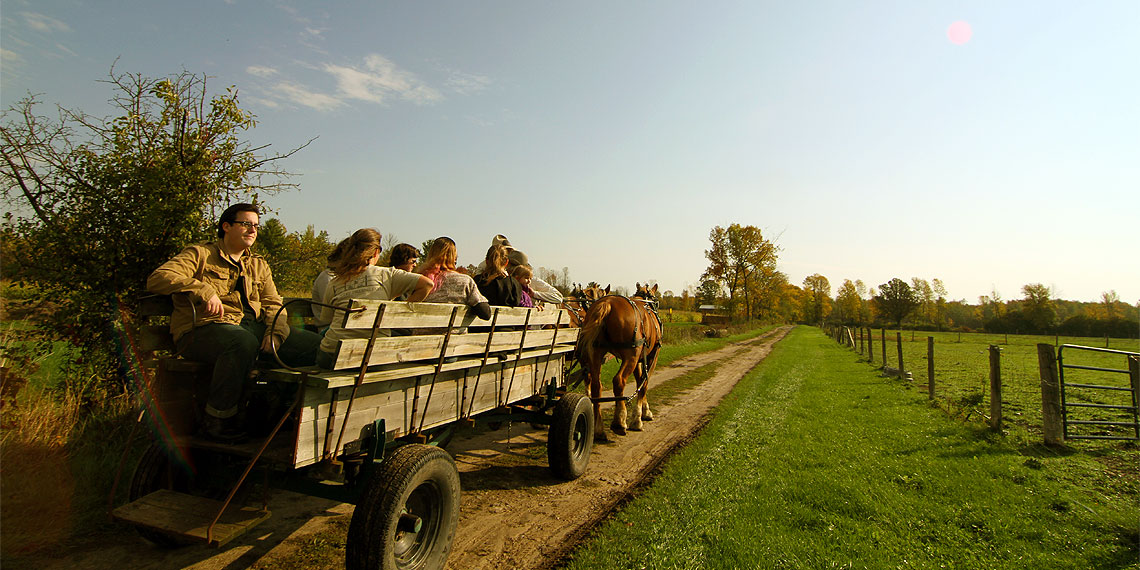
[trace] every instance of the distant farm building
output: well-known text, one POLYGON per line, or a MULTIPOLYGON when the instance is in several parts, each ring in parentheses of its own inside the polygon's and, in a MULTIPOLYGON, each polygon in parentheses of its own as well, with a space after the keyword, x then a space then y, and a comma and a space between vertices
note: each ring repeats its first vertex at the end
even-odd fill
POLYGON ((699 305, 698 310, 702 316, 701 324, 713 326, 723 325, 727 325, 730 319, 728 315, 724 313, 724 308, 718 305, 699 305))

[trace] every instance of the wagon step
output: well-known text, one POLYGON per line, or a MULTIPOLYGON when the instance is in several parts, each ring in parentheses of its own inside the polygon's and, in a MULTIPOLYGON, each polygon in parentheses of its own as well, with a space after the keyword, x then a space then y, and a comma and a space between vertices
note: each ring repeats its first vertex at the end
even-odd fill
POLYGON ((207 529, 223 506, 221 501, 190 495, 169 490, 158 490, 130 503, 117 508, 111 514, 118 520, 156 531, 182 541, 202 543, 220 547, 269 517, 271 513, 265 508, 230 506, 214 526, 211 536, 207 539, 207 529))

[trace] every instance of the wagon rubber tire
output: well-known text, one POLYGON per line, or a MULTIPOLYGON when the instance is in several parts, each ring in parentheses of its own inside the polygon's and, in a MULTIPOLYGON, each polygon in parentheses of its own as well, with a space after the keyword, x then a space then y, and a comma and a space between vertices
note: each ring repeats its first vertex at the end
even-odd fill
POLYGON ((377 570, 434 569, 443 568, 452 544, 459 517, 460 491, 459 474, 453 459, 447 452, 437 447, 420 444, 409 444, 397 448, 372 474, 352 516, 346 540, 346 569, 351 570, 377 570))
MULTIPOLYGON (((132 477, 127 500, 132 502, 156 491, 166 489, 185 493, 190 489, 191 481, 186 471, 172 467, 169 454, 164 446, 156 443, 148 447, 140 459, 132 477)), ((190 540, 182 540, 151 529, 136 527, 137 532, 145 539, 163 548, 174 548, 191 544, 190 540)))
POLYGON ((569 393, 559 400, 554 409, 548 437, 547 451, 549 465, 553 473, 558 477, 565 480, 572 480, 581 476, 585 471, 589 461, 594 439, 594 422, 592 401, 582 393, 569 393))

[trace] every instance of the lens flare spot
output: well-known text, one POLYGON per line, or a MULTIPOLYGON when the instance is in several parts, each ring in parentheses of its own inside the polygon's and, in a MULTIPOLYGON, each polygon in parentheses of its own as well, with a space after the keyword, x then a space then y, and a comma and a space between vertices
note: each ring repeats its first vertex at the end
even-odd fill
POLYGON ((958 46, 966 43, 972 38, 972 30, 970 25, 964 21, 954 21, 949 27, 947 31, 947 35, 950 41, 958 46))

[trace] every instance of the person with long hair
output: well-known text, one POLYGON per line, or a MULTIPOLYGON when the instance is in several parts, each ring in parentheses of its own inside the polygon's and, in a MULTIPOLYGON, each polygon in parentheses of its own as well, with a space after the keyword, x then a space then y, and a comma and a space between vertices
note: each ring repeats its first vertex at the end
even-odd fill
MULTIPOLYGON (((424 276, 391 267, 380 267, 376 265, 381 255, 381 234, 373 228, 365 228, 355 232, 337 245, 335 260, 331 255, 329 268, 332 273, 332 278, 324 294, 323 303, 339 308, 322 307, 320 319, 332 322, 322 341, 316 360, 319 366, 329 369, 333 367, 338 341, 348 337, 342 326, 346 314, 341 308, 347 308, 351 299, 391 300, 407 294, 407 301, 422 301, 433 288, 432 280, 424 276)), ((381 329, 380 334, 384 334, 385 330, 381 329)))
POLYGON ((450 237, 442 236, 434 239, 427 251, 425 260, 416 267, 413 271, 431 279, 437 288, 440 284, 444 275, 448 272, 455 271, 457 259, 457 248, 455 243, 450 237))
POLYGON ((520 283, 507 274, 508 256, 506 247, 496 242, 488 249, 484 263, 484 267, 476 282, 479 290, 488 300, 491 305, 500 306, 516 307, 520 306, 522 292, 520 283))
POLYGON ((472 308, 477 317, 485 320, 490 318, 491 310, 487 299, 481 294, 472 278, 456 269, 457 249, 455 242, 449 238, 441 236, 433 241, 429 249, 424 263, 418 268, 417 272, 423 271, 425 276, 430 274, 435 286, 430 294, 424 298, 424 302, 464 304, 472 308))

